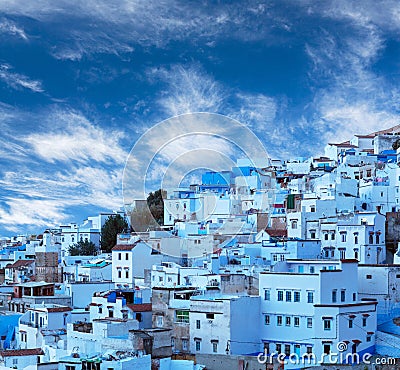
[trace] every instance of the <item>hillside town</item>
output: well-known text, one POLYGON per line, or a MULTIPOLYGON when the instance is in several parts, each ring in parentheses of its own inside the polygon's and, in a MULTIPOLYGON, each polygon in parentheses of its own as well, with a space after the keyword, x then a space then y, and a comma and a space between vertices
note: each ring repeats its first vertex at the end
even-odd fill
POLYGON ((255 161, 238 157, 234 167, 221 172, 204 171, 200 182, 184 188, 163 189, 162 221, 136 232, 132 219, 148 206, 147 200, 136 200, 122 211, 98 214, 69 224, 50 227, 37 235, 16 235, 0 239, 0 369, 90 370, 133 369, 142 370, 285 369, 322 368, 335 363, 335 370, 360 365, 360 369, 370 368, 371 364, 394 364, 400 353, 400 125, 366 135, 355 135, 345 142, 326 144, 324 156, 283 159, 259 158, 255 161), (125 225, 109 249, 104 248, 104 225, 115 219, 122 219, 125 225), (79 254, 83 245, 95 246, 92 252, 79 254))

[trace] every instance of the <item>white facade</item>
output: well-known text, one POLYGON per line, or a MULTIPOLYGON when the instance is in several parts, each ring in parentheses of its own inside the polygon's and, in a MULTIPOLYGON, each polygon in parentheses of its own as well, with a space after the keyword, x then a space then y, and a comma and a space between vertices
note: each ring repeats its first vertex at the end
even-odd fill
POLYGON ((260 273, 261 314, 261 339, 267 352, 294 354, 301 356, 308 352, 312 352, 319 359, 324 353, 337 352, 337 343, 342 342, 348 343, 348 349, 343 354, 355 352, 360 354, 367 352, 374 353, 376 325, 376 301, 361 301, 358 296, 357 275, 357 262, 352 260, 344 261, 312 261, 301 260, 287 262, 281 266, 282 272, 260 273))
POLYGON ((112 249, 112 280, 115 285, 128 288, 131 288, 135 286, 134 265, 133 254, 133 250, 135 247, 135 245, 124 245, 118 246, 118 245, 112 249))
POLYGON ((192 353, 213 354, 242 354, 255 353, 260 350, 259 335, 259 324, 255 318, 259 317, 260 312, 259 307, 260 297, 256 296, 200 296, 191 298, 190 303, 190 348, 192 353))

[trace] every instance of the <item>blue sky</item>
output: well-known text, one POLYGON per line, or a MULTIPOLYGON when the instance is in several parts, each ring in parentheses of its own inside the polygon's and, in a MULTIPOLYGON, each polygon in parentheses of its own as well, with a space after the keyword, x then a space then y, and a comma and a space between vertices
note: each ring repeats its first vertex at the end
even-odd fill
POLYGON ((326 142, 346 140, 354 133, 366 133, 398 124, 400 112, 399 68, 400 58, 400 4, 396 1, 298 1, 238 2, 89 0, 25 1, 1 0, 0 6, 0 235, 40 231, 47 226, 81 220, 97 211, 117 209, 122 203, 121 182, 125 160, 135 141, 148 129, 158 122, 177 114, 200 111, 215 112, 235 118, 252 129, 265 144, 271 156, 284 158, 320 154, 326 142))

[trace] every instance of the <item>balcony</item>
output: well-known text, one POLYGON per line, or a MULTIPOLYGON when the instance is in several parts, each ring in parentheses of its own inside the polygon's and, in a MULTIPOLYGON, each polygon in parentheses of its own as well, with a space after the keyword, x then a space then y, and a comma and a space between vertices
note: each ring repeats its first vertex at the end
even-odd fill
POLYGON ((20 324, 35 328, 39 328, 40 326, 37 324, 30 321, 26 321, 22 320, 21 319, 20 324))

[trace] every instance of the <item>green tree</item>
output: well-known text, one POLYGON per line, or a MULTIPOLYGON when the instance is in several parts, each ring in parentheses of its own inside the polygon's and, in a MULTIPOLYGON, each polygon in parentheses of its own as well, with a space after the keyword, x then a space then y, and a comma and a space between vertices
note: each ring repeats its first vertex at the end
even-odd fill
POLYGON ((69 245, 68 251, 70 256, 79 256, 77 255, 86 256, 93 256, 97 254, 98 253, 98 249, 96 245, 93 242, 89 241, 82 241, 82 240, 70 246, 69 245))
POLYGON ((154 192, 151 192, 147 198, 147 203, 151 213, 155 220, 159 225, 163 225, 164 223, 164 200, 163 200, 166 196, 166 191, 161 189, 160 189, 154 192))
POLYGON ((101 240, 100 244, 102 251, 107 253, 111 252, 111 249, 115 246, 117 239, 117 234, 118 234, 128 229, 128 225, 124 218, 117 214, 118 215, 109 216, 102 228, 101 233, 101 240))
POLYGON ((393 150, 397 150, 400 146, 400 139, 397 139, 392 145, 393 150))

